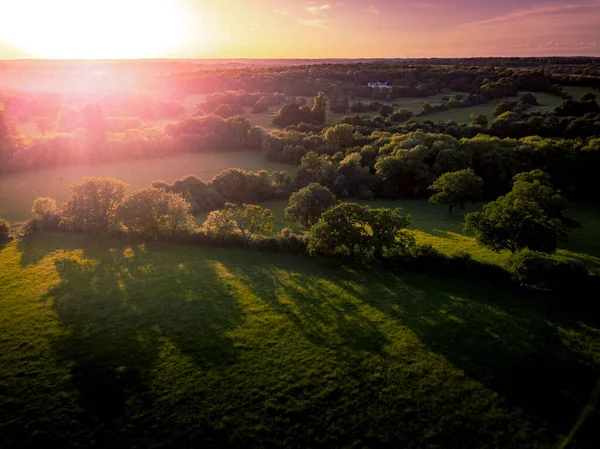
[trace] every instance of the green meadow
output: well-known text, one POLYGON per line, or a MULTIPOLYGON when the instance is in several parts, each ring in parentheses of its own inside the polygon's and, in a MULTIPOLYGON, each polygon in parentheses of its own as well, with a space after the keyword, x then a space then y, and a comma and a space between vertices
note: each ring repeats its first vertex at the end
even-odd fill
POLYGON ((133 161, 128 160, 108 162, 91 165, 81 165, 44 168, 0 176, 0 216, 12 222, 19 222, 28 219, 33 200, 38 197, 47 196, 55 198, 60 205, 67 199, 69 185, 80 180, 84 177, 112 177, 123 181, 130 185, 130 190, 145 187, 155 180, 164 180, 170 182, 192 173, 207 181, 223 170, 230 168, 239 168, 251 171, 265 170, 269 171, 282 170, 294 173, 297 167, 265 161, 259 153, 246 151, 229 152, 187 153, 166 157, 133 161))
MULTIPOLYGON (((508 287, 429 276, 301 257, 234 251, 160 243, 139 245, 75 234, 42 234, 6 244, 0 251, 0 429, 2 447, 332 447, 394 447, 551 448, 563 441, 578 420, 586 417, 600 366, 600 324, 594 314, 577 314, 535 295, 526 297, 508 287)), ((585 420, 569 447, 597 447, 597 430, 593 419, 585 420)))

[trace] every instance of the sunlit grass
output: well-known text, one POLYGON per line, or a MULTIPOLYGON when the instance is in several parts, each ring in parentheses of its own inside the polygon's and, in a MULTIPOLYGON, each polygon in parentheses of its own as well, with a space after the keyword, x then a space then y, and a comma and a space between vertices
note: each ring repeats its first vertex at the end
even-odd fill
MULTIPOLYGON (((422 244, 429 244, 446 254, 451 255, 460 252, 467 252, 479 261, 504 266, 509 256, 510 252, 496 253, 478 245, 473 237, 464 233, 463 226, 465 213, 480 210, 480 205, 469 204, 464 211, 455 210, 452 216, 448 215, 446 206, 431 205, 425 200, 384 200, 380 199, 371 201, 359 201, 359 203, 373 207, 402 208, 406 214, 411 214, 412 223, 409 229, 415 236, 417 243, 422 244)), ((573 203, 568 213, 582 224, 581 228, 574 230, 569 239, 569 243, 563 246, 557 253, 557 257, 566 260, 572 260, 581 262, 594 272, 600 274, 600 211, 591 204, 583 204, 573 203)), ((288 201, 280 200, 262 202, 261 206, 273 210, 275 217, 274 233, 278 232, 286 226, 297 232, 304 232, 301 226, 285 219, 285 210, 288 201)), ((206 218, 207 214, 201 214, 196 217, 198 225, 202 224, 206 218)))
POLYGON ((171 182, 188 174, 195 174, 208 181, 221 171, 230 168, 239 168, 252 171, 263 170, 271 171, 282 170, 294 173, 297 167, 265 161, 259 152, 243 151, 235 152, 205 153, 189 153, 160 158, 109 162, 91 165, 68 166, 47 168, 3 175, 0 179, 0 216, 12 222, 22 221, 28 219, 33 199, 42 196, 54 197, 60 205, 67 199, 69 185, 86 176, 106 176, 119 179, 130 185, 130 189, 146 187, 154 180, 163 180, 171 182))
MULTIPOLYGON (((95 445, 182 446, 234 447, 259 445, 332 447, 377 446, 385 442, 397 447, 450 447, 460 441, 462 447, 551 447, 569 430, 587 400, 599 369, 600 332, 597 323, 499 286, 394 272, 385 269, 347 266, 300 257, 229 251, 167 244, 137 245, 79 235, 41 234, 19 243, 13 242, 0 249, 0 433, 4 444, 22 447, 95 445)), ((578 437, 583 444, 595 441, 588 425, 578 437)))

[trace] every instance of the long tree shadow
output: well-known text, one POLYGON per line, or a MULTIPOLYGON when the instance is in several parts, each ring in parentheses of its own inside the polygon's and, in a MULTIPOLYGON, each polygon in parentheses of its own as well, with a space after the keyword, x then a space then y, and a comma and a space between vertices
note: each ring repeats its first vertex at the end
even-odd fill
MULTIPOLYGON (((374 291, 365 301, 412 329, 432 351, 441 354, 471 377, 479 381, 528 413, 548 423, 560 432, 567 433, 588 404, 595 384, 600 378, 600 358, 588 349, 582 350, 582 340, 595 341, 591 348, 600 346, 600 325, 595 317, 586 316, 551 302, 543 302, 546 298, 526 295, 511 288, 491 288, 489 284, 408 274, 402 275, 386 272, 352 270, 352 282, 370 282, 374 291), (416 295, 394 294, 407 291, 407 288, 416 291, 416 295)), ((598 416, 588 421, 577 437, 591 447, 598 441, 598 416)))
MULTIPOLYGON (((389 342, 379 324, 358 313, 362 305, 372 306, 413 331, 432 352, 440 354, 471 378, 494 391, 548 428, 566 435, 588 403, 590 394, 600 374, 600 358, 578 348, 581 338, 600 341, 599 324, 581 315, 572 314, 568 309, 514 289, 486 283, 395 272, 387 269, 341 267, 315 262, 314 266, 300 268, 293 259, 281 259, 276 267, 255 257, 251 268, 237 264, 228 264, 227 269, 243 280, 243 284, 269 305, 275 311, 283 315, 310 341, 337 351, 339 360, 347 364, 360 357, 360 351, 382 354, 389 342)), ((592 447, 596 440, 594 420, 590 419, 578 435, 578 440, 586 447, 592 447)))
POLYGON ((146 251, 143 245, 132 246, 115 242, 100 241, 86 245, 56 258, 55 264, 61 280, 46 296, 68 331, 65 337, 55 342, 57 356, 71 367, 72 383, 79 392, 81 405, 86 412, 88 428, 94 429, 95 443, 101 447, 120 441, 133 441, 136 430, 126 425, 135 409, 146 408, 155 398, 149 393, 151 380, 162 346, 173 344, 182 356, 189 359, 200 369, 208 369, 235 362, 235 352, 226 334, 242 320, 242 312, 234 297, 219 280, 211 263, 203 258, 185 257, 179 247, 167 247, 157 251, 146 251))

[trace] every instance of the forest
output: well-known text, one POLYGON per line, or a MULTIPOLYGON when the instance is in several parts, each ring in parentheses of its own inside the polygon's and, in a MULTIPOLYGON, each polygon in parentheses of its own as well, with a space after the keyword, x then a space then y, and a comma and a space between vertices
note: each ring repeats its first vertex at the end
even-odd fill
POLYGON ((600 59, 589 57, 281 60, 0 61, 0 361, 0 447, 40 447, 70 444, 74 447, 138 446, 277 447, 597 447, 600 387, 600 327, 593 293, 600 287, 600 213, 596 175, 600 170, 600 59))

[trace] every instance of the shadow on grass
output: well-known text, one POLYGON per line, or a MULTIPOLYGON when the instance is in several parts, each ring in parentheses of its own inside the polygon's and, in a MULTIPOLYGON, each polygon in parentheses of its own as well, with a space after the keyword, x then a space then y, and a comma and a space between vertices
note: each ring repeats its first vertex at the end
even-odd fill
MULTIPOLYGON (((225 334, 242 320, 242 312, 235 299, 220 281, 212 264, 203 258, 183 257, 180 248, 172 246, 163 251, 146 251, 144 245, 132 245, 98 239, 90 244, 91 237, 81 247, 77 238, 66 248, 73 251, 56 257, 55 264, 61 282, 46 295, 69 333, 54 344, 57 356, 71 367, 72 383, 79 392, 89 429, 98 429, 96 444, 102 447, 127 436, 123 429, 134 410, 149 404, 148 383, 162 348, 171 343, 184 358, 191 359, 201 370, 233 363, 237 354, 225 334)), ((52 251, 51 239, 46 246, 42 245, 33 258, 52 251)))
MULTIPOLYGON (((299 273, 297 263, 283 258, 276 267, 265 265, 257 258, 251 267, 228 264, 228 270, 243 278, 244 284, 276 311, 286 317, 312 342, 339 351, 337 356, 344 364, 359 359, 361 350, 383 355, 388 340, 377 322, 367 319, 356 311, 362 307, 370 306, 384 313, 401 325, 410 328, 431 351, 442 355, 471 378, 491 389, 553 431, 568 433, 587 403, 594 385, 600 375, 600 364, 589 354, 573 351, 579 342, 567 345, 560 334, 561 328, 580 334, 585 321, 596 330, 599 324, 584 316, 570 313, 560 306, 513 289, 481 283, 394 272, 363 267, 342 269, 317 263, 299 273)), ((577 436, 585 448, 596 439, 591 419, 577 436)))
MULTIPOLYGON (((56 250, 55 265, 61 280, 46 296, 69 333, 54 343, 57 355, 68 366, 96 446, 105 448, 118 439, 127 448, 159 427, 164 433, 156 437, 157 446, 176 437, 180 447, 212 438, 215 446, 232 441, 221 425, 221 417, 229 415, 240 446, 266 437, 278 444, 291 441, 315 442, 302 436, 308 428, 346 448, 359 439, 376 447, 383 441, 416 441, 432 447, 457 447, 457 441, 484 443, 491 447, 505 447, 541 433, 568 432, 585 405, 600 370, 598 357, 591 351, 599 341, 598 321, 518 291, 492 284, 412 274, 377 267, 347 266, 301 257, 216 250, 165 244, 134 245, 86 236, 68 236, 61 239, 41 235, 22 257, 37 261, 56 250), (170 343, 194 364, 194 369, 216 367, 218 393, 205 400, 192 390, 188 403, 162 401, 150 384, 163 347, 170 343), (514 425, 507 420, 523 416, 506 408, 485 422, 479 397, 490 393, 469 390, 446 371, 422 381, 423 371, 437 368, 428 353, 435 353, 524 412, 536 427, 514 425), (319 397, 317 374, 310 377, 293 350, 312 360, 331 362, 336 368, 331 395, 319 397), (285 379, 277 387, 283 404, 302 398, 302 407, 283 405, 270 415, 264 406, 271 380, 281 374, 303 377, 290 393, 285 379), (227 334, 249 320, 259 340, 244 340, 243 334, 235 337, 248 348, 236 350, 227 334), (408 329, 418 337, 418 347, 402 345, 402 329, 408 329), (282 355, 259 346, 263 343, 281 344, 286 362, 269 358, 282 355), (426 432, 421 424, 441 428, 435 440, 419 440, 426 432), (164 425, 155 415, 138 419, 147 410, 155 411, 166 406, 164 425), (270 334, 271 311, 278 315, 281 333, 270 334), (256 370, 251 357, 268 357, 263 370, 256 370), (518 440, 507 434, 513 427, 529 434, 518 440), (409 373, 401 365, 408 359, 420 367, 409 373), (304 337, 310 344, 296 346, 289 340, 304 337), (244 403, 251 415, 230 410, 244 403), (197 407, 215 408, 200 419, 197 407), (407 390, 406 395, 389 393, 399 385, 407 390), (366 407, 358 419, 352 414, 357 406, 366 407), (253 433, 259 424, 272 433, 253 433), (433 415, 411 418, 411 413, 433 415), (216 396, 225 400, 221 409, 216 396)), ((576 438, 583 447, 596 447, 591 419, 576 438)), ((483 443, 463 447, 485 447, 483 443)))

